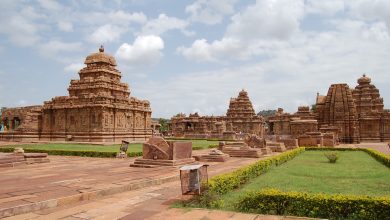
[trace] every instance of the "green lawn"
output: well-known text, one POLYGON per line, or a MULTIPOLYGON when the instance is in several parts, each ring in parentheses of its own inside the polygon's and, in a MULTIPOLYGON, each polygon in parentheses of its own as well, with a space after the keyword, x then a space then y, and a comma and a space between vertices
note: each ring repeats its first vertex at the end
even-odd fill
MULTIPOLYGON (((45 144, 33 144, 21 145, 3 146, 6 147, 21 147, 27 149, 31 149, 54 150, 59 150, 80 151, 86 151, 109 152, 119 152, 119 148, 120 144, 112 145, 96 145, 80 144, 66 143, 62 144, 56 143, 49 143, 45 144)), ((218 141, 196 140, 185 140, 193 142, 193 147, 198 148, 202 148, 206 149, 210 145, 214 144, 218 144, 218 141)), ((138 143, 129 145, 128 152, 142 152, 142 144, 138 143)), ((181 141, 180 139, 175 141, 181 141)))
POLYGON ((338 152, 340 159, 334 164, 328 163, 327 159, 324 155, 324 151, 306 151, 290 161, 280 166, 274 168, 268 172, 254 179, 239 190, 228 193, 221 198, 225 201, 226 208, 230 208, 234 201, 246 191, 267 188, 275 188, 284 191, 296 191, 312 193, 343 194, 365 195, 376 196, 390 196, 390 169, 378 162, 365 152, 352 152, 350 151, 338 152))

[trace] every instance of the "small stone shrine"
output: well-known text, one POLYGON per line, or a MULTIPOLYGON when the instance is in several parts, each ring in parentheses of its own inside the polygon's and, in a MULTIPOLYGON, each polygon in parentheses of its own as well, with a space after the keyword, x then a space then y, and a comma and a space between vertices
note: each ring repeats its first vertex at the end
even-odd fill
POLYGON ((143 144, 143 157, 135 159, 134 163, 129 166, 134 167, 144 167, 167 166, 175 166, 193 163, 195 160, 192 156, 192 143, 190 142, 168 141, 164 140, 164 138, 156 136, 152 136, 148 141, 143 144))

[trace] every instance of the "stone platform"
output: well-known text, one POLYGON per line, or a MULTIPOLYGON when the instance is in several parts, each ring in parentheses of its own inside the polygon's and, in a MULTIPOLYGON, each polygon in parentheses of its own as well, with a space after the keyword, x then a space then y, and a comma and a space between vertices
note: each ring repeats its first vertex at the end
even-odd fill
MULTIPOLYGON (((150 168, 135 168, 129 167, 129 164, 135 160, 131 158, 122 159, 106 158, 91 158, 67 156, 48 156, 51 162, 11 168, 0 168, 0 218, 8 216, 19 215, 24 213, 35 212, 42 210, 51 210, 55 208, 67 207, 81 202, 85 202, 103 197, 134 190, 138 190, 157 185, 179 180, 179 174, 178 167, 162 166, 150 168)), ((216 163, 210 163, 210 172, 213 173, 217 170, 227 172, 239 167, 255 162, 258 159, 248 158, 236 158, 222 164, 216 163)), ((207 151, 200 151, 195 154, 203 154, 207 151)), ((180 184, 175 187, 180 191, 180 184)), ((48 219, 58 219, 54 217, 48 219)))
POLYGON ((207 155, 200 155, 194 156, 194 157, 196 161, 205 162, 224 162, 226 161, 231 157, 227 154, 217 155, 213 155, 207 154, 209 155, 205 154, 207 155))
POLYGON ((160 166, 179 166, 187 164, 190 164, 195 162, 195 159, 193 158, 189 158, 173 160, 164 160, 158 159, 160 160, 148 159, 139 158, 135 159, 134 163, 130 164, 130 167, 139 167, 150 168, 160 166))
POLYGON ((262 157, 263 154, 261 150, 252 148, 244 149, 237 147, 225 147, 222 151, 223 153, 227 154, 231 157, 241 157, 254 158, 258 158, 262 157))
POLYGON ((12 167, 24 165, 29 164, 50 162, 50 160, 46 157, 49 156, 45 153, 0 153, 0 167, 12 167))
POLYGON ((23 155, 23 154, 16 155, 12 153, 0 153, 0 168, 3 167, 13 167, 22 165, 26 165, 26 161, 23 155))

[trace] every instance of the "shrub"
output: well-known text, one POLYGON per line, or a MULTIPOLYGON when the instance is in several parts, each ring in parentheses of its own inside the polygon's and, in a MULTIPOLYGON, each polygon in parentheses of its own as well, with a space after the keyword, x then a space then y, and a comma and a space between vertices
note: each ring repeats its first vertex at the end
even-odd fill
POLYGON ((324 152, 325 158, 326 156, 329 161, 329 163, 336 163, 337 159, 338 161, 339 156, 337 152, 328 152, 330 153, 325 153, 324 152))
POLYGON ((390 197, 379 197, 374 198, 366 196, 338 195, 312 194, 297 192, 283 192, 273 189, 267 189, 265 190, 248 192, 237 201, 234 206, 238 211, 251 212, 263 214, 292 215, 318 218, 341 219, 390 219, 390 197))

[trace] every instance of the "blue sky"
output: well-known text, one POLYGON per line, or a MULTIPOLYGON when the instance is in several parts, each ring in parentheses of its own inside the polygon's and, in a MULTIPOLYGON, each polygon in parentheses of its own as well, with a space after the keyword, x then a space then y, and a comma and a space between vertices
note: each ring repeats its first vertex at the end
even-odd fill
POLYGON ((180 112, 188 114, 196 111, 203 115, 222 115, 226 113, 230 97, 235 97, 242 88, 247 90, 256 110, 283 108, 290 112, 295 112, 298 106, 314 104, 317 91, 325 95, 331 83, 348 83, 351 88, 355 87, 357 78, 366 73, 381 92, 386 108, 390 108, 390 61, 390 1, 386 0, 227 0, 163 1, 159 0, 105 1, 101 0, 87 1, 70 0, 64 1, 39 0, 34 1, 0 0, 0 106, 10 107, 41 104, 55 96, 66 95, 70 79, 78 79, 78 70, 82 68, 85 57, 103 44, 106 52, 115 56, 124 81, 130 85, 131 95, 151 102, 153 117, 170 117, 180 112))

